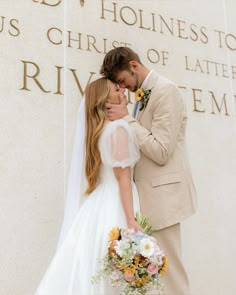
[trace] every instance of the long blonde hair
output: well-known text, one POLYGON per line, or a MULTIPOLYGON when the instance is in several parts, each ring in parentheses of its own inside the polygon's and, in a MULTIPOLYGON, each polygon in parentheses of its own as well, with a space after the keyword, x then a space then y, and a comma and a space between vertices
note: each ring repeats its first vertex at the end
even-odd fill
POLYGON ((95 189, 98 179, 101 162, 101 158, 99 150, 98 145, 99 138, 101 133, 106 119, 107 119, 106 110, 106 106, 105 104, 109 94, 109 86, 107 78, 101 78, 92 82, 86 87, 85 94, 85 117, 86 123, 85 127, 86 137, 86 143, 85 150, 86 148, 85 157, 85 173, 88 184, 85 194, 89 194, 95 189))

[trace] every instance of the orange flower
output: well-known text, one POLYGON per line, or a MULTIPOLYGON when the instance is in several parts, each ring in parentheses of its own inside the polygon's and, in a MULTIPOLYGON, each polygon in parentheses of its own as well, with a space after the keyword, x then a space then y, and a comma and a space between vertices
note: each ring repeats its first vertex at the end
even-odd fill
POLYGON ((142 89, 140 88, 136 90, 138 91, 135 92, 135 99, 136 101, 140 101, 144 95, 144 93, 142 89))
POLYGON ((122 262, 117 262, 116 266, 119 270, 123 271, 126 267, 126 265, 121 263, 122 262))
POLYGON ((139 287, 143 286, 147 284, 151 281, 151 278, 147 276, 143 276, 142 278, 139 278, 135 280, 135 284, 138 288, 139 287))
POLYGON ((131 267, 125 267, 124 271, 125 272, 123 273, 130 274, 134 275, 135 271, 135 268, 131 267))
POLYGON ((141 287, 142 285, 141 279, 137 279, 136 281, 135 279, 135 284, 137 287, 141 287))
POLYGON ((140 257, 136 255, 134 258, 134 265, 137 267, 140 261, 140 257))
POLYGON ((165 256, 163 258, 163 265, 159 271, 160 275, 163 275, 167 272, 169 264, 168 258, 165 256))
POLYGON ((118 240, 120 237, 120 230, 117 228, 113 228, 109 233, 109 237, 111 241, 118 240))
POLYGON ((109 246, 109 250, 108 248, 109 251, 110 256, 111 255, 115 253, 115 251, 116 241, 111 241, 110 245, 109 246))
POLYGON ((150 262, 149 259, 146 258, 142 256, 140 258, 140 262, 138 262, 144 266, 147 266, 149 263, 150 262))

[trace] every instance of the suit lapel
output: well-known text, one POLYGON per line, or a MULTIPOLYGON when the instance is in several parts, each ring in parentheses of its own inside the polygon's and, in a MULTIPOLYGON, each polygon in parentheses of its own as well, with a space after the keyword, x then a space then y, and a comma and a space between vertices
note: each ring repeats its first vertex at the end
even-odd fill
POLYGON ((144 109, 140 111, 140 109, 137 117, 138 121, 139 121, 143 115, 146 109, 145 107, 144 109))

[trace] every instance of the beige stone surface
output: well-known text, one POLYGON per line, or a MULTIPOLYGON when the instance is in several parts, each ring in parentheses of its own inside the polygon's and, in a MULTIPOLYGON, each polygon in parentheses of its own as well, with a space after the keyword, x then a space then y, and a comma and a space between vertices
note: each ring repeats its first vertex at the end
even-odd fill
MULTIPOLYGON (((189 276, 193 295, 223 295, 236 293, 234 273, 236 241, 235 234, 236 184, 236 59, 235 0, 186 1, 160 0, 113 0, 85 0, 83 7, 80 0, 41 0, 29 1, 1 0, 0 33, 1 46, 0 61, 1 70, 0 81, 0 226, 1 235, 0 260, 0 295, 29 295, 33 294, 54 253, 63 214, 63 204, 70 161, 77 110, 86 84, 99 76, 99 69, 105 53, 115 46, 129 46, 138 52, 146 65, 173 80, 181 87, 188 113, 188 138, 189 156, 198 193, 199 204, 198 213, 183 223, 183 257, 189 276)), ((131 93, 129 108, 131 112, 133 97, 131 93)))

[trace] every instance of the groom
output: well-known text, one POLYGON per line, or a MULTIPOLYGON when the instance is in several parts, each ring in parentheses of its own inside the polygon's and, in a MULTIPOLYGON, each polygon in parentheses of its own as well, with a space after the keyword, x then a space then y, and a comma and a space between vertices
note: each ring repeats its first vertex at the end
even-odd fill
POLYGON ((101 69, 101 74, 114 81, 121 87, 126 88, 133 92, 138 91, 140 101, 136 103, 134 116, 129 115, 125 100, 121 100, 120 105, 107 104, 110 121, 122 118, 132 126, 138 138, 141 156, 134 170, 134 179, 138 189, 142 213, 148 217, 155 231, 153 234, 169 259, 169 268, 167 273, 163 278, 166 295, 190 295, 187 276, 181 260, 181 221, 193 214, 196 208, 195 203, 196 194, 192 179, 187 157, 185 134, 187 118, 184 103, 178 87, 172 82, 152 70, 150 71, 142 64, 138 55, 128 47, 118 47, 108 52, 105 57, 101 69))

